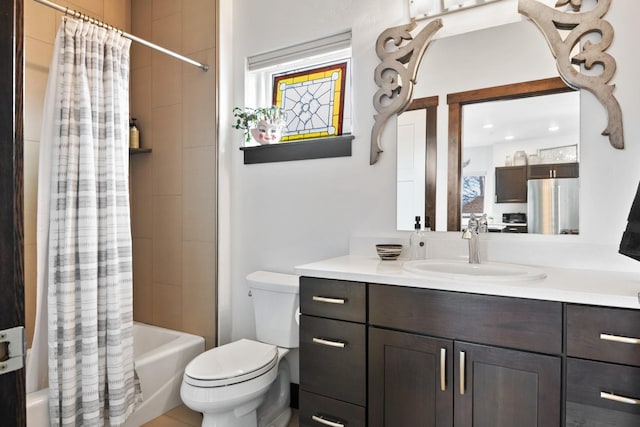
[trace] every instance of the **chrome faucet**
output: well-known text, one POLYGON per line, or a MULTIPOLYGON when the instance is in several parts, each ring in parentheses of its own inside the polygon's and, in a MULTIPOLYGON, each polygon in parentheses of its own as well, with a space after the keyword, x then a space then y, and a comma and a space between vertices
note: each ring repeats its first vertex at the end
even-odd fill
POLYGON ((478 233, 484 233, 488 232, 488 218, 486 213, 484 213, 478 221, 478 233))
POLYGON ((469 254, 469 264, 479 264, 478 234, 479 230, 479 222, 475 215, 471 214, 468 224, 468 226, 463 232, 462 238, 468 240, 469 254))

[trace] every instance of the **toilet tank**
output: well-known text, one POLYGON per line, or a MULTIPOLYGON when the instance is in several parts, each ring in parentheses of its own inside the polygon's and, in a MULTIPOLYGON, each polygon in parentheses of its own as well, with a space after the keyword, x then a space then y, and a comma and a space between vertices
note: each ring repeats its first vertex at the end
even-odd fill
POLYGON ((299 277, 294 275, 263 271, 256 271, 246 277, 251 292, 254 310, 256 326, 256 336, 259 341, 286 348, 295 348, 299 346, 299 329, 295 318, 296 312, 299 307, 299 277))

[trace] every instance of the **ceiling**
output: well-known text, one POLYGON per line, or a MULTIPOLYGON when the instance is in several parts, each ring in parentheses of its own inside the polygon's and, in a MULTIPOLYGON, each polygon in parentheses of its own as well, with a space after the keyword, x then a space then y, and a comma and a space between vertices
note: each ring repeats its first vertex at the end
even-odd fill
POLYGON ((512 141, 513 142, 579 134, 580 126, 579 90, 571 92, 511 100, 505 100, 465 105, 462 110, 463 118, 463 143, 465 147, 476 147, 488 145, 498 142, 512 141), (510 135, 513 139, 504 139, 510 135))

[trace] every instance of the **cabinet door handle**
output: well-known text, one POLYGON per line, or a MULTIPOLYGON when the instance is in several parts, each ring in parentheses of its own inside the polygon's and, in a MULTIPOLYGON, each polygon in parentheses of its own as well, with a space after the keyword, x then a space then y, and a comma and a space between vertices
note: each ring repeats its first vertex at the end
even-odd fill
POLYGON ((460 351, 460 364, 459 368, 460 372, 460 382, 459 386, 460 390, 460 395, 464 395, 465 393, 465 365, 466 367, 465 358, 466 354, 464 351, 460 351))
POLYGON ((607 392, 602 391, 601 390, 600 395, 601 398, 627 404, 636 405, 640 405, 640 399, 638 399, 622 396, 607 392))
POLYGON ((553 178, 553 172, 550 168, 549 173, 549 178, 553 178))
POLYGON ((327 419, 317 415, 314 415, 310 418, 314 421, 321 424, 332 427, 345 427, 345 424, 343 423, 331 421, 327 419))
POLYGON ((346 343, 339 341, 329 340, 317 337, 313 337, 312 339, 313 343, 338 348, 345 348, 346 344, 346 343))
POLYGON ((346 303, 346 299, 339 298, 335 298, 319 296, 313 296, 312 299, 313 301, 326 303, 335 304, 344 304, 346 303))
POLYGON ((640 345, 640 339, 636 338, 621 336, 610 334, 605 333, 601 333, 600 338, 601 340, 610 341, 621 343, 640 345))
POLYGON ((440 387, 441 391, 446 391, 446 348, 441 348, 440 353, 440 387))

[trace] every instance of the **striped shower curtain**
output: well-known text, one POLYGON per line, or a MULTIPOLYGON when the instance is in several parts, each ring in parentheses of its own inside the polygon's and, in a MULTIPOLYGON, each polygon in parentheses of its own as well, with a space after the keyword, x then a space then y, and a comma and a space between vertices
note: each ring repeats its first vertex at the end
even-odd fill
POLYGON ((39 289, 46 290, 48 317, 48 373, 51 426, 104 426, 107 420, 111 426, 121 426, 141 399, 139 383, 134 371, 132 325, 132 250, 130 224, 128 181, 129 54, 130 42, 117 32, 65 17, 57 35, 45 103, 40 160, 40 176, 39 193, 39 258, 39 289))

